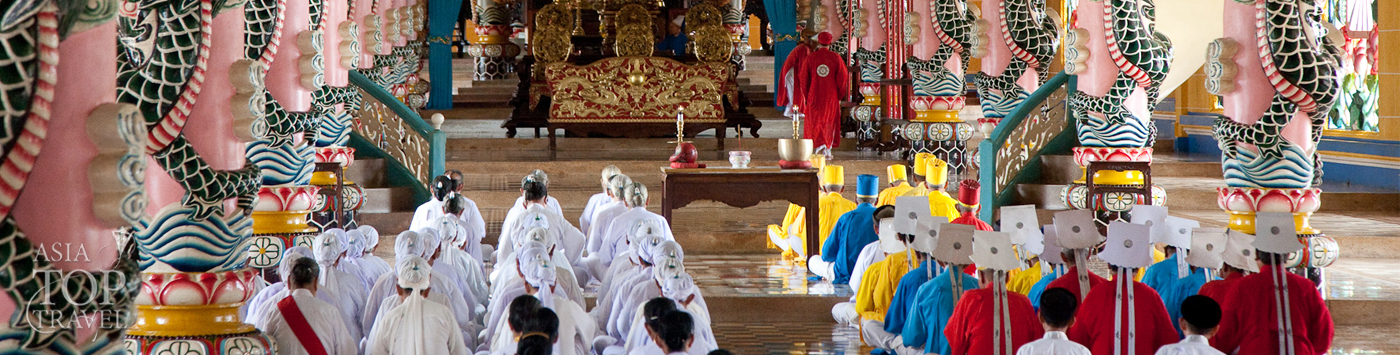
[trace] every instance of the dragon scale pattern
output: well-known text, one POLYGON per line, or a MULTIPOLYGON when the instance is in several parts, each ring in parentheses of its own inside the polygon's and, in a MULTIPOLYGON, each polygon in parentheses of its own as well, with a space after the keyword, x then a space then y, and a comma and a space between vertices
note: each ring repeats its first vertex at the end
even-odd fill
MULTIPOLYGON (((1285 126, 1293 119, 1295 112, 1309 114, 1311 133, 1309 139, 1313 148, 1321 139, 1321 134, 1328 118, 1328 109, 1336 102, 1341 84, 1336 74, 1342 56, 1327 37, 1316 35, 1323 33, 1321 15, 1316 6, 1301 6, 1295 1, 1259 0, 1254 2, 1256 10, 1256 38, 1258 42, 1260 59, 1270 83, 1276 90, 1270 106, 1253 125, 1245 125, 1225 117, 1217 118, 1212 131, 1223 153, 1227 182, 1230 186, 1274 188, 1304 188, 1321 184, 1322 162, 1315 148, 1310 151, 1303 150, 1301 144, 1285 140, 1281 135, 1285 126), (1240 143, 1252 145, 1252 150, 1241 149, 1240 143)), ((1315 1, 1305 0, 1309 5, 1315 1)))
POLYGON ((999 3, 996 30, 1000 35, 992 38, 993 41, 999 38, 1007 45, 1013 55, 1001 75, 992 76, 982 72, 975 73, 974 78, 981 100, 984 117, 1001 119, 1030 95, 1015 82, 1030 69, 1036 69, 1037 82, 1043 84, 1048 78, 1049 66, 1059 47, 1057 20, 1044 11, 1046 6, 1043 0, 1004 0, 999 3))
POLYGON ((1155 19, 1152 0, 1105 0, 1103 19, 1109 56, 1119 68, 1118 75, 1104 97, 1094 97, 1083 92, 1076 92, 1071 96, 1072 110, 1081 123, 1078 134, 1081 144, 1086 146, 1128 148, 1150 147, 1156 134, 1155 125, 1151 124, 1150 117, 1137 117, 1125 106, 1125 102, 1134 89, 1142 88, 1148 97, 1146 108, 1150 111, 1160 99, 1159 94, 1161 82, 1166 77, 1171 59, 1171 43, 1151 25, 1155 19), (1092 111, 1103 115, 1090 115, 1092 111))

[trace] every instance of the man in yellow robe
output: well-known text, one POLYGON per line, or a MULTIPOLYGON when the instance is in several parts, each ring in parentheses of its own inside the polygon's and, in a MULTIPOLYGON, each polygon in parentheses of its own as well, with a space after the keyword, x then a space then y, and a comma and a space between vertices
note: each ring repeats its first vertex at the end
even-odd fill
MULTIPOLYGON (((819 198, 820 209, 819 222, 819 245, 823 244, 830 234, 840 216, 855 209, 858 204, 841 196, 844 190, 844 168, 838 165, 825 165, 824 160, 818 155, 813 155, 813 167, 821 163, 820 173, 822 192, 819 198)), ((770 247, 775 247, 783 250, 783 255, 786 259, 795 260, 801 265, 806 259, 806 251, 805 208, 790 203, 782 225, 769 225, 768 232, 770 240, 770 247)))
POLYGON ((936 158, 932 153, 919 153, 915 155, 913 168, 915 179, 911 183, 911 188, 905 192, 902 196, 927 196, 928 191, 924 183, 927 179, 927 170, 929 160, 936 158))
POLYGON ((890 186, 879 193, 876 207, 891 205, 895 203, 896 198, 902 196, 913 188, 908 182, 908 167, 903 164, 896 164, 887 167, 887 177, 890 186))
POLYGON ((961 213, 957 210, 958 201, 943 191, 947 180, 948 170, 947 163, 935 157, 929 157, 925 162, 924 168, 922 169, 926 177, 923 184, 930 203, 931 213, 934 217, 945 217, 950 221, 961 217, 961 213))

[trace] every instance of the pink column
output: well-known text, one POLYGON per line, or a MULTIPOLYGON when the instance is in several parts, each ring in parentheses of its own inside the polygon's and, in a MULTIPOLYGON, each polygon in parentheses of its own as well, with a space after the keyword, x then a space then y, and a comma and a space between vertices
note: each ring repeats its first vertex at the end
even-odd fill
POLYGON ((340 45, 342 38, 338 27, 346 20, 348 13, 348 1, 354 0, 330 0, 325 2, 323 18, 323 56, 325 60, 325 77, 326 85, 337 87, 344 87, 348 85, 348 68, 341 65, 340 58, 341 54, 340 45))
POLYGON ((300 79, 301 73, 298 63, 303 51, 296 44, 299 33, 309 29, 309 0, 287 0, 281 37, 283 41, 266 77, 266 87, 273 97, 289 112, 304 112, 311 109, 311 89, 302 86, 300 79))

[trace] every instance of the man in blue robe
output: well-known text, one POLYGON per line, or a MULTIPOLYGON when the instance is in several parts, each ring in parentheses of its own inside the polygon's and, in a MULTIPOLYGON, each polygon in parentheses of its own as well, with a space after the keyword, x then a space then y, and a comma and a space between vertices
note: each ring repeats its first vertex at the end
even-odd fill
POLYGON ((1048 285, 1060 276, 1058 272, 1052 272, 1052 273, 1045 275, 1035 284, 1033 286, 1027 295, 1030 299, 1033 307, 1038 311, 1040 307, 1040 298, 1046 290, 1048 285))
POLYGON ((921 286, 915 294, 914 301, 901 332, 905 346, 921 349, 926 353, 948 354, 951 350, 944 331, 956 305, 956 301, 952 283, 952 277, 961 277, 964 291, 978 288, 978 283, 975 278, 955 268, 943 272, 921 286))
POLYGON ((1178 277, 1177 260, 1174 256, 1178 251, 1176 247, 1166 246, 1165 249, 1166 258, 1163 260, 1154 264, 1147 268, 1142 277, 1141 282, 1160 294, 1162 294, 1175 283, 1178 277))
MULTIPOLYGON (((858 176, 857 197, 858 207, 839 218, 822 248, 820 258, 814 257, 808 263, 808 269, 818 276, 831 280, 833 284, 847 284, 862 249, 867 245, 878 240, 872 217, 876 209, 874 205, 878 198, 878 177, 866 174, 858 176)), ((854 289, 859 285, 852 285, 854 289)))

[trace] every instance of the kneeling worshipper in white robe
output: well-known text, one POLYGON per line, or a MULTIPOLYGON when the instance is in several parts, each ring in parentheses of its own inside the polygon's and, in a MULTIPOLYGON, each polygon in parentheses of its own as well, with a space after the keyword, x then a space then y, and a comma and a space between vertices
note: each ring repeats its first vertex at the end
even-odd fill
POLYGON ((370 288, 379 277, 385 274, 394 272, 393 267, 383 259, 373 254, 380 242, 380 235, 376 228, 368 225, 362 225, 354 230, 359 234, 349 233, 351 237, 359 236, 363 249, 361 255, 353 255, 357 260, 357 264, 363 269, 361 270, 368 278, 370 288))
POLYGON ((512 253, 515 243, 514 239, 520 237, 533 228, 546 228, 559 246, 553 254, 566 257, 566 265, 557 265, 569 268, 572 272, 582 255, 586 240, 585 235, 559 214, 539 202, 544 190, 537 182, 527 182, 527 195, 532 198, 524 209, 503 225, 501 240, 498 241, 497 260, 503 260, 512 253))
POLYGON ((316 298, 319 268, 316 262, 304 256, 296 256, 292 258, 290 275, 285 276, 290 283, 290 294, 277 300, 274 306, 261 309, 255 327, 274 340, 279 355, 355 355, 359 352, 356 346, 358 339, 351 336, 346 327, 346 323, 335 306, 316 298))
MULTIPOLYGON (((343 270, 347 263, 340 262, 345 253, 344 248, 345 233, 338 229, 332 229, 327 232, 317 236, 313 241, 313 252, 320 269, 320 275, 318 279, 318 290, 331 295, 335 299, 331 303, 342 313, 343 319, 352 320, 361 314, 366 307, 366 290, 360 280, 350 272, 343 270)), ((359 324, 347 324, 347 330, 354 339, 361 339, 365 333, 359 324)), ((352 270, 357 274, 359 270, 352 270)))
MULTIPOLYGON (((269 307, 274 307, 277 302, 289 294, 288 282, 293 262, 299 258, 312 258, 314 254, 310 248, 303 246, 298 246, 286 249, 278 266, 278 273, 282 281, 271 284, 261 289, 247 303, 245 323, 257 325, 263 310, 269 307)), ((326 293, 317 293, 315 297, 331 304, 333 299, 326 293)))
MULTIPOLYGON (((503 240, 506 233, 517 228, 513 224, 531 203, 544 205, 562 216, 562 209, 557 201, 552 196, 548 196, 547 185, 548 185, 547 176, 541 171, 537 169, 538 174, 534 173, 529 174, 522 178, 520 190, 521 194, 508 211, 503 222, 501 230, 502 235, 498 240, 503 246, 510 243, 503 240)), ((498 244, 497 251, 497 258, 503 257, 505 253, 501 251, 498 244)))
MULTIPOLYGON (((471 307, 464 302, 465 298, 445 276, 435 272, 430 281, 433 292, 428 293, 426 297, 430 300, 447 306, 451 312, 468 346, 473 346, 477 343, 475 335, 481 327, 471 321, 471 307)), ((368 305, 359 320, 363 329, 370 329, 381 314, 392 307, 385 307, 397 303, 402 299, 395 295, 399 273, 389 273, 380 277, 369 293, 367 300, 368 305)), ((399 234, 395 242, 396 271, 400 269, 409 257, 423 258, 427 254, 426 243, 419 234, 411 231, 406 231, 399 234)))
POLYGON ((453 326, 458 323, 449 307, 425 298, 434 287, 430 286, 434 273, 427 260, 411 255, 400 266, 395 280, 398 294, 402 301, 384 314, 377 320, 369 337, 366 355, 461 355, 470 354, 461 333, 453 326))
POLYGON ((348 266, 347 272, 350 272, 354 277, 360 281, 366 293, 372 286, 378 275, 370 276, 371 272, 366 269, 370 268, 374 268, 378 265, 368 265, 363 257, 367 245, 364 240, 363 233, 358 229, 353 229, 345 232, 345 253, 340 262, 348 266))
POLYGON ((444 254, 442 246, 446 244, 435 225, 417 232, 423 244, 424 252, 420 255, 427 260, 437 274, 441 275, 442 280, 452 285, 463 298, 462 300, 469 312, 467 320, 475 321, 477 312, 476 302, 479 298, 468 289, 464 288, 467 282, 466 270, 454 267, 448 262, 444 262, 442 258, 444 254))
MULTIPOLYGON (((577 285, 576 265, 579 265, 585 242, 585 236, 560 215, 554 213, 541 205, 533 204, 520 217, 515 225, 517 229, 508 235, 512 242, 501 246, 507 249, 497 255, 503 256, 500 261, 506 261, 514 250, 515 240, 521 238, 532 230, 538 228, 543 228, 548 239, 546 243, 555 266, 568 269, 570 279, 577 285)), ((498 280, 501 275, 492 275, 492 281, 498 280)))
POLYGON ((443 209, 445 202, 449 196, 454 193, 456 187, 450 177, 443 175, 434 177, 430 187, 432 195, 429 201, 422 204, 416 208, 408 230, 418 230, 427 227, 439 217, 443 215, 443 209))
MULTIPOLYGON (((643 262, 640 257, 642 246, 647 240, 655 240, 658 245, 664 239, 656 235, 656 228, 647 228, 639 226, 629 233, 626 251, 619 255, 603 275, 603 279, 596 294, 595 307, 589 312, 599 324, 601 334, 606 334, 606 317, 610 314, 611 302, 615 295, 614 291, 622 288, 619 284, 643 267, 643 262)), ((612 338, 608 343, 617 341, 612 338)))
POLYGON ((662 242, 654 249, 652 257, 655 264, 650 275, 639 275, 628 293, 618 299, 612 311, 613 315, 609 321, 612 327, 617 331, 624 346, 628 345, 626 337, 637 323, 633 323, 640 307, 648 300, 662 296, 660 287, 660 283, 669 276, 684 272, 683 263, 683 253, 679 244, 674 241, 667 240, 662 242))
POLYGON ((668 222, 663 216, 647 210, 649 196, 646 187, 640 183, 633 183, 625 192, 625 200, 628 210, 614 218, 605 232, 602 236, 602 243, 598 251, 599 259, 601 266, 610 266, 614 258, 625 250, 628 234, 636 227, 638 222, 649 221, 648 227, 655 228, 656 234, 668 240, 675 240, 668 222))
POLYGON ((596 332, 596 325, 584 310, 582 306, 566 297, 556 290, 555 277, 559 269, 551 265, 549 259, 541 256, 527 256, 527 259, 522 259, 521 270, 526 293, 541 299, 543 307, 553 310, 559 321, 554 354, 563 355, 592 355, 591 349, 596 332))
MULTIPOLYGON (((532 286, 525 277, 527 272, 539 272, 529 269, 540 263, 548 263, 549 257, 547 249, 543 243, 532 241, 528 241, 521 245, 519 251, 513 254, 510 262, 513 267, 504 269, 504 274, 514 270, 514 277, 503 277, 504 283, 494 284, 492 299, 497 300, 513 299, 523 295, 536 297, 544 304, 553 304, 552 298, 543 297, 538 292, 540 288, 532 286)), ((513 340, 504 330, 508 325, 510 305, 503 302, 493 302, 486 318, 487 323, 482 335, 483 345, 489 346, 486 350, 495 352, 510 346, 513 340)), ((551 295, 557 291, 557 287, 548 289, 546 295, 551 295)), ((555 275, 559 274, 556 268, 555 275)))
MULTIPOLYGON (((532 227, 524 237, 516 237, 517 241, 512 248, 518 249, 529 243, 536 243, 542 245, 553 264, 558 269, 557 282, 559 292, 577 303, 583 304, 585 299, 582 290, 574 276, 574 272, 568 266, 568 262, 558 243, 558 234, 550 232, 549 227, 532 227)), ((519 273, 510 273, 508 269, 498 269, 493 271, 492 285, 519 285, 519 273)), ((516 253, 511 253, 497 265, 516 265, 516 253)), ((491 299, 503 299, 498 295, 502 290, 498 288, 492 290, 491 299)), ((531 225, 547 226, 547 224, 532 220, 531 225)))
POLYGON ((641 237, 636 244, 637 256, 636 260, 638 264, 628 272, 620 273, 612 282, 612 288, 607 291, 607 298, 598 300, 594 316, 600 321, 600 328, 604 333, 620 342, 625 341, 626 334, 617 331, 617 322, 613 319, 621 313, 620 309, 636 286, 641 283, 648 282, 653 279, 656 256, 660 247, 666 240, 658 235, 646 235, 641 237))
POLYGON ((579 228, 584 231, 588 231, 591 224, 592 218, 598 207, 609 202, 615 201, 620 198, 611 193, 609 181, 613 176, 622 175, 620 169, 614 165, 608 165, 602 169, 600 177, 600 183, 602 191, 591 196, 579 219, 579 228))
POLYGON ((710 323, 709 311, 693 282, 691 276, 683 271, 666 273, 665 280, 661 283, 663 297, 652 299, 642 306, 633 320, 634 326, 630 329, 627 342, 627 354, 652 355, 661 353, 660 347, 649 336, 652 330, 634 324, 645 324, 665 313, 663 310, 653 309, 649 311, 648 307, 656 307, 655 303, 659 300, 670 304, 668 310, 682 310, 693 316, 693 343, 690 349, 690 354, 705 354, 718 348, 710 323))
POLYGON ((443 236, 443 241, 440 246, 441 254, 435 264, 441 263, 450 268, 459 272, 462 278, 458 280, 458 286, 468 298, 468 304, 475 309, 473 314, 474 322, 481 322, 480 317, 486 312, 484 307, 488 302, 490 290, 487 285, 483 263, 473 257, 464 250, 467 242, 463 233, 464 229, 450 216, 445 216, 438 219, 439 234, 443 236))
POLYGON ((612 199, 601 204, 593 210, 591 223, 587 229, 581 229, 587 236, 586 250, 590 255, 597 252, 601 247, 603 240, 602 236, 607 230, 615 217, 629 210, 625 199, 626 191, 633 183, 628 175, 614 175, 608 182, 609 193, 612 199))
MULTIPOLYGON (((494 247, 482 245, 481 242, 484 237, 484 223, 476 210, 476 205, 461 195, 457 195, 449 198, 444 208, 445 213, 444 217, 448 217, 452 219, 460 230, 460 236, 463 240, 462 245, 459 249, 463 250, 477 260, 482 260, 483 253, 494 252, 494 247), (472 220, 468 222, 468 216, 472 213, 478 214, 472 220)), ((441 233, 443 227, 442 221, 435 221, 441 233)))

